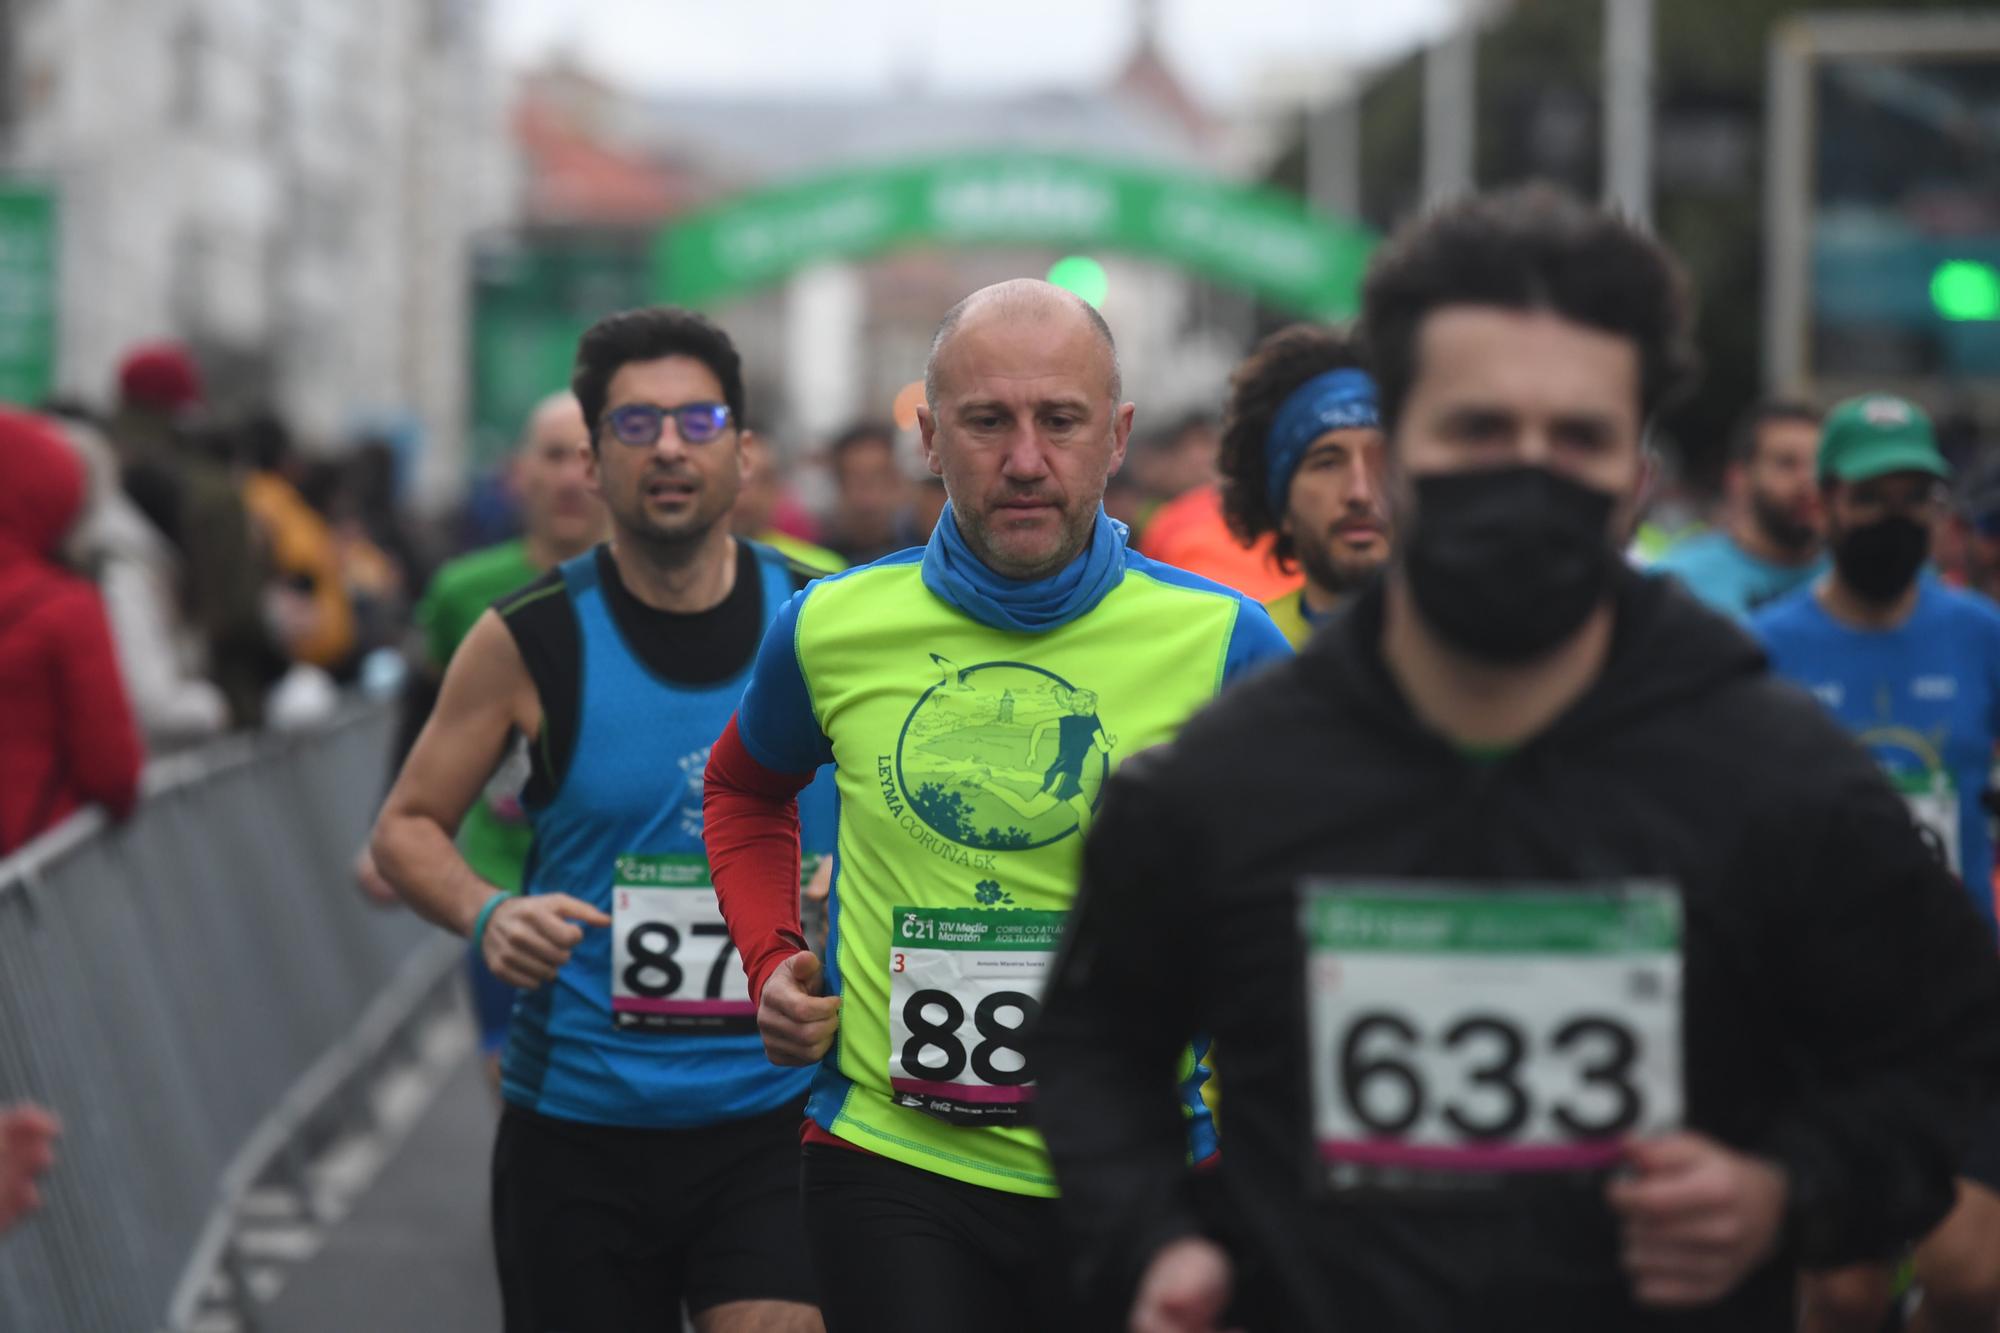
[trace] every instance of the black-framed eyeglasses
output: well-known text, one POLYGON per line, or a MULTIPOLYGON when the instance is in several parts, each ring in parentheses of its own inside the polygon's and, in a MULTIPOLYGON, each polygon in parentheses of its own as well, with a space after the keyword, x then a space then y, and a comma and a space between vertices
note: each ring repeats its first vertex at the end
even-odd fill
POLYGON ((681 440, 690 443, 704 443, 714 440, 730 428, 731 412, 726 404, 714 402, 694 402, 671 407, 663 407, 651 404, 627 404, 612 410, 605 416, 612 435, 623 444, 636 447, 651 446, 660 439, 666 418, 672 417, 681 440))

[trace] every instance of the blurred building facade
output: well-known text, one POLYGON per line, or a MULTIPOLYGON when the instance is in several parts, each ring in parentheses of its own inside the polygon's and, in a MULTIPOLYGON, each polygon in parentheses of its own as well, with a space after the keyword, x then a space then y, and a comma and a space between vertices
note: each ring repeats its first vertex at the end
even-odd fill
MULTIPOLYGON (((1987 356, 1987 375, 1971 374, 1978 353, 1960 355, 1957 366, 1931 366, 1907 336, 1860 341, 1860 375, 1837 375, 1823 345, 1815 375, 1771 363, 1765 325, 1785 314, 1768 308, 1768 181, 1786 168, 1770 156, 1773 54, 1805 19, 1856 15, 1889 32, 1996 13, 1992 5, 1944 0, 1663 0, 1653 6, 1651 225, 1686 263, 1696 293, 1703 372, 1696 393, 1668 411, 1663 427, 1695 480, 1711 485, 1720 469, 1730 425, 1746 406, 1767 391, 1833 397, 1869 382, 1917 394, 1956 436, 2000 420, 2000 363, 1987 356)), ((1878 127, 1856 115, 1827 121, 1800 205, 1872 231, 1892 226, 1940 245, 1939 256, 1987 257, 1977 246, 2000 232, 1993 115, 1995 63, 1966 52, 1927 71, 1887 64, 1818 74, 1813 93, 1821 112, 1839 113, 1857 81, 1890 79, 1915 90, 1923 114, 1899 116, 1898 135, 1881 147, 1842 125, 1878 127), (1863 210, 1841 212, 1841 179, 1916 158, 1939 160, 1949 188, 1903 202, 1884 196, 1863 210)), ((1605 191, 1604 0, 1553 4, 1519 0, 1473 0, 1464 19, 1476 29, 1473 180, 1482 189, 1536 178, 1556 181, 1591 199, 1605 191)), ((1422 51, 1362 74, 1352 85, 1355 206, 1369 224, 1388 231, 1422 205, 1425 193, 1426 59, 1422 51)), ((1312 174, 1310 136, 1296 127, 1268 173, 1272 183, 1304 191, 1312 174)), ((1948 330, 1962 346, 1992 347, 1988 328, 1948 330)), ((1834 271, 1815 253, 1816 297, 1832 296, 1834 271)), ((1921 273, 1901 298, 1928 308, 1921 273)), ((1877 91, 1872 110, 1891 102, 1877 91)))
POLYGON ((308 440, 333 441, 366 424, 421 449, 420 488, 434 499, 455 489, 462 471, 471 236, 506 221, 514 199, 504 125, 504 91, 488 55, 484 0, 14 0, 0 7, 8 94, 0 113, 0 172, 53 188, 59 213, 56 388, 97 403, 106 400, 121 352, 140 339, 178 336, 195 346, 223 403, 273 402, 308 440))

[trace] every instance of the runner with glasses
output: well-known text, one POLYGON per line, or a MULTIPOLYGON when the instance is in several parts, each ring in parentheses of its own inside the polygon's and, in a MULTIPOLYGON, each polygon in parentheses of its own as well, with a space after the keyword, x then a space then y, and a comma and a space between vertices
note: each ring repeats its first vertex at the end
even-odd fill
MULTIPOLYGON (((684 1307, 699 1333, 814 1333, 821 1328, 799 1217, 797 1131, 810 1074, 766 1061, 744 975, 718 909, 703 848, 702 780, 711 745, 735 710, 764 631, 812 573, 770 549, 732 537, 727 523, 744 476, 743 379, 738 355, 724 331, 691 312, 656 307, 609 317, 583 335, 572 386, 590 429, 590 479, 612 519, 610 543, 567 562, 483 615, 451 662, 436 707, 387 801, 372 844, 382 873, 425 918, 474 940, 494 974, 521 990, 503 1063, 504 1110, 494 1153, 492 1221, 509 1333, 610 1333, 678 1327, 684 1307), (508 898, 469 869, 450 839, 516 730, 533 740, 524 802, 533 832, 522 895, 508 898)), ((807 792, 801 837, 808 852, 828 847, 830 790, 807 792)))

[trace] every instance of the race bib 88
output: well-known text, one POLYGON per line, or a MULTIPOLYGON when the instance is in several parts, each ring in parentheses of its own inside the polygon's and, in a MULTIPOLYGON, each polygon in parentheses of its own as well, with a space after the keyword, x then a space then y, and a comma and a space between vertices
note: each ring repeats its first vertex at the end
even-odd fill
POLYGON ((1616 1162, 1622 1140, 1676 1128, 1682 1113, 1680 902, 1676 890, 1655 884, 1572 888, 1344 883, 1308 885, 1301 908, 1306 942, 1310 1081, 1318 1152, 1333 1185, 1446 1188, 1488 1184, 1511 1173, 1599 1170, 1616 1162))
POLYGON ((957 1124, 1004 1124, 1024 1121, 1033 1097, 1032 1075, 1020 1046, 1022 1031, 1036 1015, 1049 961, 1059 942, 1065 914, 1051 911, 896 907, 893 912, 889 966, 891 1016, 889 1077, 895 1102, 957 1124))

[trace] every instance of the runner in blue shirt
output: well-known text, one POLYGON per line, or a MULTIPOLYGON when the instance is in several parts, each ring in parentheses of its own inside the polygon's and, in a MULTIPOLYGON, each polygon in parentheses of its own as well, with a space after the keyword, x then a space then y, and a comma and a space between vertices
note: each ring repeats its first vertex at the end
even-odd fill
MULTIPOLYGON (((1915 405, 1889 395, 1871 395, 1844 402, 1827 417, 1818 460, 1833 558, 1833 572, 1754 617, 1752 628, 1764 640, 1776 670, 1807 688, 1871 749, 1909 803, 1912 815, 1963 882, 1993 929, 1993 852, 1983 797, 2000 728, 2000 610, 1981 596, 1950 589, 1924 571, 1934 527, 1943 515, 1950 469, 1936 447, 1929 421, 1915 405)), ((1993 1106, 1963 1167, 1957 1208, 1916 1251, 1916 1277, 1925 1290, 1926 1329, 1993 1328, 2000 1324, 2000 1233, 2000 1104, 1993 1106)), ((1807 1300, 1829 1327, 1879 1327, 1891 1293, 1888 1268, 1875 1266, 1812 1278, 1807 1300)))
POLYGON ((1701 601, 1734 619, 1746 619, 1760 606, 1777 599, 1823 572, 1822 524, 1814 466, 1819 434, 1818 415, 1806 404, 1774 399, 1751 408, 1732 435, 1728 468, 1726 517, 1716 530, 1681 541, 1661 556, 1652 569, 1674 575, 1701 601))
MULTIPOLYGON (((710 749, 737 707, 764 632, 811 574, 773 549, 732 537, 728 521, 743 478, 744 379, 739 355, 723 330, 693 312, 661 307, 610 315, 582 335, 573 389, 590 432, 589 477, 611 520, 610 543, 574 557, 480 615, 451 660, 434 710, 386 801, 371 845, 382 874, 421 916, 472 941, 496 977, 519 990, 503 1065, 503 1110, 492 1157, 493 1233, 507 1333, 614 1333, 691 1324, 697 1333, 823 1333, 799 1207, 797 1133, 812 1072, 774 1067, 765 1057, 742 968, 731 947, 704 856, 703 776, 710 749), (482 880, 450 840, 505 750, 511 731, 530 738, 530 773, 521 799, 533 832, 518 896, 482 880)), ((802 795, 799 840, 805 853, 831 848, 831 786, 802 795)))

